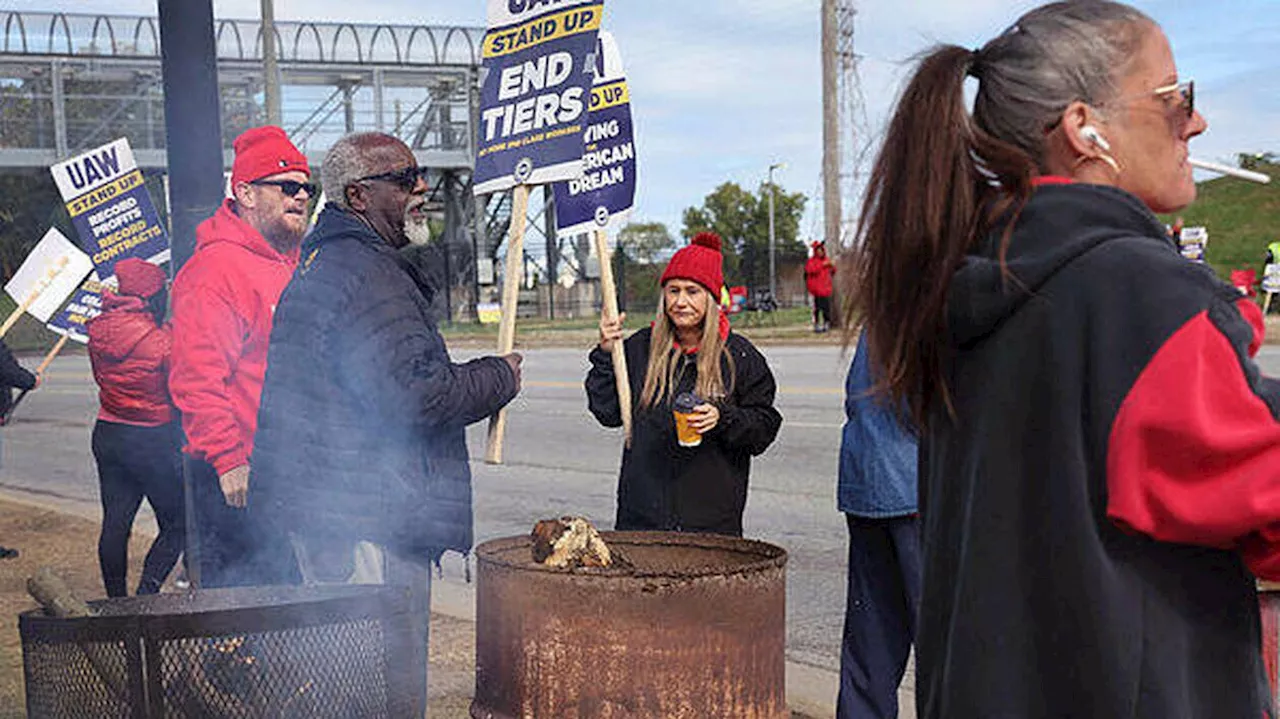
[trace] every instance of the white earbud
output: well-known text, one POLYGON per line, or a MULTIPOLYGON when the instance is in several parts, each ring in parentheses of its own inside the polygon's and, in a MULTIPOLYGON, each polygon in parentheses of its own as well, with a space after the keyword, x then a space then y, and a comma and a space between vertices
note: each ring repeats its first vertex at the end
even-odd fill
POLYGON ((1101 135, 1095 127, 1091 125, 1084 125, 1079 131, 1079 136, 1084 140, 1090 142, 1105 152, 1110 152, 1111 148, 1109 144, 1101 135))

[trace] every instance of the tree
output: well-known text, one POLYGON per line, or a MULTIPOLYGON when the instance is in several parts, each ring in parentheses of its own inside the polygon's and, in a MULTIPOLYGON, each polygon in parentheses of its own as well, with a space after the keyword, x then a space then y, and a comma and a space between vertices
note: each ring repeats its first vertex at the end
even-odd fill
POLYGON ((683 215, 683 234, 687 239, 701 231, 711 231, 720 235, 724 244, 726 281, 730 283, 739 282, 755 287, 763 287, 769 285, 769 191, 775 191, 774 209, 776 256, 779 260, 805 257, 804 245, 798 239, 800 222, 807 199, 803 193, 788 193, 776 184, 761 183, 756 194, 749 193, 734 183, 728 182, 721 185, 704 199, 702 206, 686 208, 683 215))
POLYGON ((51 226, 56 226, 69 240, 78 245, 77 238, 52 177, 47 170, 23 170, 0 172, 0 280, 7 281, 51 226))
POLYGON ((630 223, 619 231, 617 239, 618 251, 625 254, 629 261, 645 264, 651 264, 658 261, 667 251, 675 248, 675 241, 665 224, 658 222, 630 223))
POLYGON ((663 268, 664 255, 675 247, 675 241, 665 224, 657 222, 645 223, 630 223, 618 232, 617 248, 613 255, 614 274, 617 285, 619 306, 622 311, 627 311, 630 306, 645 312, 657 303, 658 293, 657 280, 663 268))

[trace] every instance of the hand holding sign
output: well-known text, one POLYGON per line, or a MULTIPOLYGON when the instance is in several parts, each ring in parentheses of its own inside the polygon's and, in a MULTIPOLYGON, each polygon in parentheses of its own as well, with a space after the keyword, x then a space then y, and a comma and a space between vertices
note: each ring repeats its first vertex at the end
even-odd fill
MULTIPOLYGON (((603 30, 599 32, 589 113, 584 137, 585 151, 584 158, 585 174, 580 178, 554 184, 557 235, 563 237, 589 232, 593 234, 601 269, 602 320, 613 320, 619 316, 608 242, 609 230, 616 231, 626 224, 633 208, 636 183, 636 168, 629 93, 618 48, 611 34, 603 30)), ((616 341, 610 347, 627 447, 631 445, 632 401, 627 365, 621 341, 616 341)))
MULTIPOLYGON (((515 319, 523 253, 523 238, 530 185, 581 178, 583 170, 583 124, 591 75, 588 59, 594 50, 603 7, 601 0, 488 0, 488 28, 483 45, 484 80, 481 94, 480 127, 473 183, 477 195, 514 189, 499 333, 498 355, 508 355, 514 347, 515 319)), ((501 463, 507 409, 503 409, 490 422, 486 462, 501 463)))

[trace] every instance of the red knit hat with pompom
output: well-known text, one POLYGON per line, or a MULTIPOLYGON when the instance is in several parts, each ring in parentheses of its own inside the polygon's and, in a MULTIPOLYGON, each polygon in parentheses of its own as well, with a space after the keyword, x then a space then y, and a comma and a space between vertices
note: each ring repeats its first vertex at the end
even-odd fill
POLYGON ((167 275, 160 267, 139 258, 126 258, 115 263, 114 270, 118 283, 118 294, 137 297, 145 299, 154 295, 165 287, 167 275))
POLYGON ((718 295, 723 284, 721 241, 720 235, 709 232, 703 232, 695 235, 689 244, 675 253, 661 276, 660 285, 671 279, 685 279, 694 281, 706 288, 714 295, 718 295))

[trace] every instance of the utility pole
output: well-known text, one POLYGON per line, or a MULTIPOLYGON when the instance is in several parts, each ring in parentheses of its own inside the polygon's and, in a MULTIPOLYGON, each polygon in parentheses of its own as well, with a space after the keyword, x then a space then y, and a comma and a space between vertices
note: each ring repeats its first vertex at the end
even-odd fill
POLYGON ((821 51, 823 110, 823 166, 824 239, 830 247, 840 248, 842 209, 840 184, 841 162, 841 140, 839 136, 840 118, 837 51, 838 37, 837 0, 822 0, 821 19, 821 51))
MULTIPOLYGON (((194 251, 196 227, 216 211, 223 197, 223 166, 217 69, 212 0, 158 0, 165 115, 171 226, 171 271, 174 275, 194 251)), ((194 587, 201 587, 199 530, 194 508, 191 475, 184 476, 186 531, 186 551, 190 567, 189 579, 194 587)))
POLYGON ((778 302, 776 279, 776 264, 775 207, 774 208, 776 190, 773 181, 773 172, 784 167, 784 163, 776 163, 769 166, 768 171, 768 208, 769 230, 769 265, 770 295, 776 307, 778 302))
POLYGON ((282 115, 279 68, 277 59, 276 36, 274 26, 273 0, 261 0, 261 23, 264 70, 264 101, 268 125, 282 126, 282 115))
POLYGON ((171 220, 172 270, 173 274, 195 250, 195 227, 216 211, 223 197, 223 162, 212 0, 158 0, 162 64, 171 220))

